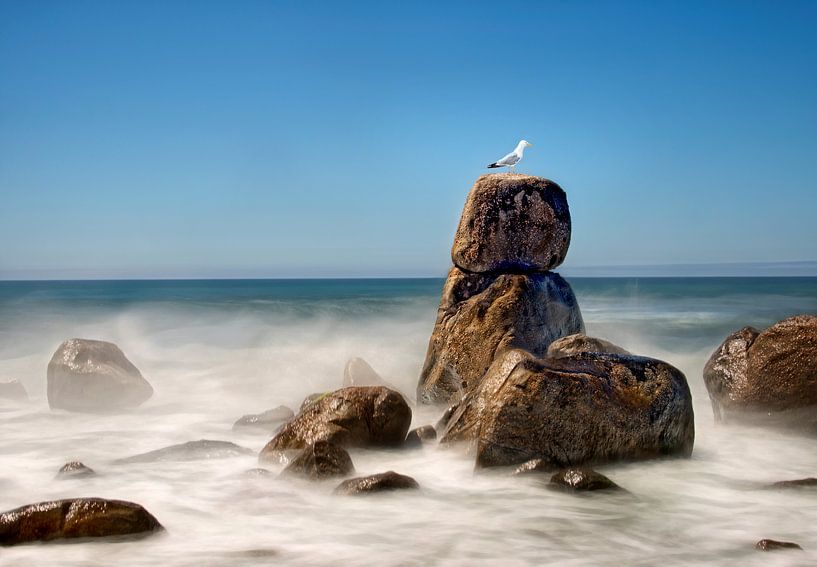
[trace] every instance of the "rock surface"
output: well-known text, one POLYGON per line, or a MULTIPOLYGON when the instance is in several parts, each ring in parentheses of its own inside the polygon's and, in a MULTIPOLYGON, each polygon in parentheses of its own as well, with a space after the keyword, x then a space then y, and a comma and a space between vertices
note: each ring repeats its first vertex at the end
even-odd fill
POLYGON ((247 414, 238 419, 233 425, 233 429, 249 428, 253 428, 271 432, 275 430, 280 424, 294 417, 294 412, 288 407, 282 405, 258 414, 247 414))
POLYGON ((467 198, 453 244, 452 257, 454 265, 470 272, 495 272, 544 271, 554 268, 564 261, 571 239, 571 220, 566 196, 563 190, 554 182, 538 177, 516 174, 488 174, 480 177, 473 186, 467 198))
POLYGON ((62 343, 52 357, 47 369, 47 397, 51 408, 80 412, 105 413, 137 407, 152 396, 153 388, 142 376, 139 371, 116 345, 110 342, 82 339, 71 339, 62 343))
POLYGON ((319 441, 327 441, 343 447, 399 446, 404 442, 411 422, 411 410, 402 395, 384 387, 347 387, 328 394, 311 404, 292 420, 286 423, 279 433, 263 448, 259 456, 261 461, 280 461, 286 451, 300 450, 319 441))
POLYGON ((351 359, 346 363, 343 374, 343 387, 358 386, 384 386, 394 388, 387 384, 379 374, 362 358, 356 357, 351 359))
POLYGON ((58 472, 56 478, 60 479, 79 478, 84 478, 96 475, 95 471, 81 462, 77 461, 72 461, 65 464, 58 472))
POLYGON ((409 432, 404 443, 408 447, 420 447, 425 443, 429 443, 436 440, 437 434, 433 425, 427 425, 413 429, 409 432))
POLYGON ((418 401, 426 403, 454 403, 479 382, 495 357, 504 350, 514 348, 524 349, 539 357, 544 356, 553 341, 564 336, 584 332, 584 325, 575 295, 567 282, 556 273, 530 274, 479 274, 465 272, 455 267, 450 272, 443 291, 436 323, 430 341, 417 392, 418 401))
POLYGON ((419 488, 419 484, 411 477, 399 474, 393 471, 389 471, 384 473, 350 479, 343 482, 335 489, 335 494, 348 495, 370 494, 370 493, 419 488))
POLYGON ((324 441, 319 441, 306 447, 284 470, 282 474, 299 476, 314 480, 318 480, 348 475, 354 472, 354 467, 349 453, 341 447, 332 443, 324 441))
POLYGON ((812 478, 807 478, 783 481, 776 482, 768 486, 768 488, 775 489, 790 489, 813 488, 817 488, 817 478, 812 478))
POLYGON ((607 477, 590 468, 584 467, 561 470, 553 475, 550 480, 550 486, 562 490, 575 491, 617 490, 621 488, 607 477))
POLYGON ((731 334, 712 355, 706 364, 703 374, 716 420, 726 422, 756 422, 817 431, 817 342, 817 316, 799 315, 781 321, 760 332, 752 327, 746 327, 731 334))
POLYGON ((798 543, 780 541, 769 539, 762 539, 755 544, 755 550, 766 552, 768 551, 787 550, 802 550, 802 547, 798 543))
POLYGON ((608 341, 578 333, 560 338, 554 341, 549 345, 546 356, 552 358, 563 358, 583 353, 607 353, 625 355, 631 355, 632 353, 608 341))
POLYGON ((637 460, 671 455, 690 456, 694 441, 694 420, 691 396, 684 374, 667 363, 643 357, 587 353, 560 359, 536 359, 525 351, 511 350, 497 358, 477 388, 470 392, 453 414, 441 439, 442 444, 467 440, 475 451, 477 467, 512 465, 538 458, 557 468, 622 460, 637 460))
POLYGON ((8 380, 10 381, 0 382, 0 399, 7 399, 19 401, 25 401, 29 399, 26 391, 23 385, 17 380, 8 380))
POLYGON ((0 514, 0 545, 14 545, 40 541, 42 542, 62 539, 140 536, 163 530, 158 521, 140 505, 125 501, 96 498, 78 498, 37 503, 25 506, 0 514))
POLYGON ((525 462, 517 467, 512 474, 515 476, 539 473, 553 473, 558 467, 542 459, 532 459, 525 462))
POLYGON ((144 453, 116 460, 116 464, 183 461, 187 461, 211 459, 220 459, 255 454, 252 450, 242 447, 231 442, 211 440, 198 440, 170 446, 144 453))

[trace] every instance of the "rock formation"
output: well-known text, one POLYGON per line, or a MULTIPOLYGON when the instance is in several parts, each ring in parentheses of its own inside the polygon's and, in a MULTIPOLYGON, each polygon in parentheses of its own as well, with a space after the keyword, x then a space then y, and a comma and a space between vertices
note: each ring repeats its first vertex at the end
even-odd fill
POLYGON ((125 501, 96 498, 78 498, 44 502, 25 506, 0 514, 0 544, 5 546, 74 538, 137 537, 164 530, 158 521, 140 505, 125 501))
POLYGON ((95 471, 80 461, 72 461, 67 463, 60 468, 56 476, 57 479, 71 479, 92 477, 96 475, 95 471))
POLYGON ((583 353, 606 353, 626 355, 631 355, 630 352, 608 341, 601 339, 592 337, 582 334, 573 334, 553 341, 548 348, 546 356, 549 358, 562 358, 583 353))
POLYGON ((727 337, 706 363, 703 375, 717 421, 763 423, 817 432, 817 343, 817 316, 801 315, 782 320, 762 331, 749 327, 738 330, 727 337))
POLYGON ((47 395, 50 407, 79 412, 105 413, 137 407, 152 396, 153 388, 142 376, 139 371, 116 345, 110 342, 82 339, 71 339, 62 343, 56 351, 48 365, 47 376, 47 395))
POLYGON ((344 388, 328 394, 313 402, 294 418, 285 424, 281 430, 262 450, 259 457, 262 462, 281 460, 287 451, 300 450, 319 441, 328 441, 343 447, 398 446, 404 442, 411 422, 411 410, 402 395, 385 387, 367 387, 360 386, 344 388))
POLYGON ((418 489, 419 485, 414 479, 408 476, 399 474, 393 471, 388 471, 385 473, 377 474, 364 477, 355 478, 344 481, 337 487, 334 492, 341 495, 359 495, 398 490, 413 489, 418 489))

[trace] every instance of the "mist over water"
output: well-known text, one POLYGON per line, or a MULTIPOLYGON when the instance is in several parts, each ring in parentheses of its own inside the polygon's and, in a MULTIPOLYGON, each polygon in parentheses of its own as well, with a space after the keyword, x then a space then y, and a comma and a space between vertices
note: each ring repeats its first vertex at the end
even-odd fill
MULTIPOLYGON (((232 432, 235 419, 283 404, 297 410, 305 395, 340 388, 344 363, 360 355, 412 401, 444 280, 121 281, 117 282, 0 282, 0 379, 20 379, 32 399, 27 404, 0 400, 4 442, 0 446, 0 511, 47 499, 92 496, 130 500, 144 505, 168 530, 165 535, 136 542, 25 546, 0 550, 0 564, 64 564, 220 565, 231 564, 354 565, 593 564, 805 564, 817 562, 817 489, 786 492, 761 489, 765 483, 817 475, 814 440, 760 429, 715 426, 700 372, 707 358, 728 333, 747 324, 761 328, 795 313, 817 313, 817 278, 571 278, 589 333, 613 341, 635 353, 664 359, 685 372, 695 399, 696 441, 693 458, 597 467, 630 493, 581 497, 548 491, 540 478, 512 478, 504 471, 474 474, 473 459, 457 450, 426 446, 420 451, 350 451, 359 475, 395 470, 417 479, 421 492, 351 499, 331 495, 335 482, 317 484, 242 474, 258 465, 254 456, 215 460, 117 465, 113 460, 173 444, 205 438, 227 440, 258 451, 272 436, 258 431, 232 432), (153 397, 139 409, 122 415, 88 415, 49 410, 45 394, 46 366, 57 345, 71 336, 114 341, 156 389, 153 397), (800 542, 805 553, 760 554, 752 546, 763 537, 800 542), (100 473, 89 479, 53 480, 60 465, 76 458, 100 473)), ((413 427, 437 421, 439 410, 415 407, 413 427)))

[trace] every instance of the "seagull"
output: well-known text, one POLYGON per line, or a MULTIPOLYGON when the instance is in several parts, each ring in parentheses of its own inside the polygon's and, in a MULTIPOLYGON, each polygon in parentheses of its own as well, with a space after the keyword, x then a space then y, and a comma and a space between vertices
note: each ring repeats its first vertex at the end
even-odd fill
POLYGON ((533 145, 525 140, 521 140, 517 145, 514 151, 508 154, 499 160, 487 166, 489 168, 508 167, 511 172, 513 172, 515 166, 523 157, 524 149, 533 145))

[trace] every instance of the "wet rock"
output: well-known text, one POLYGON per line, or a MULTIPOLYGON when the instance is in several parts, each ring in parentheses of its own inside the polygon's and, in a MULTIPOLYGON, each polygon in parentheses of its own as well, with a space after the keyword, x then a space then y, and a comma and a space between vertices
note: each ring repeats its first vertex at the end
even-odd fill
POLYGON ((29 399, 26 391, 23 385, 17 380, 7 380, 9 381, 0 382, 0 399, 6 399, 18 401, 25 401, 29 399))
POLYGON ((105 413, 134 408, 140 405, 152 396, 153 388, 142 376, 139 371, 116 345, 110 342, 82 339, 71 339, 62 343, 52 357, 47 369, 47 397, 51 408, 80 412, 105 413))
POLYGON ((410 431, 406 437, 405 444, 408 447, 420 447, 425 443, 434 441, 437 437, 436 431, 434 427, 430 425, 426 425, 410 431))
POLYGON ((282 405, 258 414, 248 414, 243 416, 234 423, 233 429, 252 428, 272 432, 282 423, 294 417, 294 412, 288 407, 282 405))
POLYGON ((320 392, 311 394, 304 399, 299 408, 299 413, 301 413, 308 407, 317 401, 331 393, 332 392, 320 392))
POLYGON ((703 373, 716 421, 764 424, 817 432, 817 339, 817 316, 800 315, 780 321, 761 332, 749 326, 734 332, 723 342, 707 362, 703 373))
POLYGON ((419 489, 419 484, 411 477, 399 474, 393 471, 382 473, 369 476, 350 479, 343 482, 336 488, 334 492, 341 495, 356 495, 398 490, 411 489, 419 489))
POLYGON ((340 446, 324 441, 319 441, 306 447, 283 471, 282 475, 299 476, 314 480, 319 480, 348 475, 354 472, 354 467, 349 453, 340 446))
POLYGON ((125 501, 96 498, 78 498, 37 503, 25 506, 0 514, 0 545, 8 546, 40 541, 47 541, 78 538, 135 537, 143 536, 163 530, 158 521, 140 505, 125 501))
POLYGON ((801 479, 782 481, 776 482, 768 486, 768 488, 775 489, 787 489, 810 488, 817 488, 817 478, 812 478, 810 477, 801 479))
POLYGON ((759 551, 763 551, 796 550, 802 550, 802 547, 796 543, 792 542, 777 541, 770 539, 762 539, 755 544, 755 549, 759 551))
POLYGON ((559 489, 573 491, 619 490, 621 488, 608 478, 592 469, 585 467, 579 468, 571 468, 562 470, 554 474, 550 480, 550 486, 559 489))
POLYGON ((476 389, 469 393, 452 416, 441 440, 443 444, 465 440, 475 453, 477 467, 512 465, 538 458, 557 468, 622 460, 637 460, 668 456, 690 456, 694 441, 694 422, 691 396, 684 374, 665 362, 643 357, 588 353, 560 359, 536 359, 525 351, 511 350, 498 357, 476 389))
POLYGON ((411 410, 402 395, 384 387, 347 387, 328 394, 311 404, 293 419, 286 423, 281 430, 262 450, 259 456, 260 461, 280 461, 287 451, 300 450, 319 441, 327 441, 343 447, 380 447, 399 446, 404 442, 411 420, 411 410))
POLYGON ((95 471, 81 462, 77 461, 72 461, 65 464, 58 472, 56 477, 57 479, 80 478, 85 478, 96 475, 95 471))
POLYGON ((571 236, 571 221, 566 195, 556 183, 542 178, 525 175, 489 175, 482 175, 473 186, 467 198, 453 244, 452 257, 454 265, 470 272, 492 272, 545 271, 553 268, 564 262, 571 236))
POLYGON ((559 467, 556 467, 552 464, 542 459, 532 459, 520 465, 516 468, 512 474, 515 476, 538 473, 552 473, 559 467))
POLYGON ((563 336, 584 332, 584 325, 577 301, 568 283, 556 273, 520 274, 490 274, 468 273, 455 267, 451 269, 443 291, 436 322, 430 341, 417 392, 418 401, 425 403, 455 403, 480 381, 495 357, 504 350, 515 348, 526 350, 538 357, 544 356, 550 343, 563 336))
POLYGON ((211 440, 198 440, 175 445, 133 456, 116 460, 116 464, 183 461, 214 459, 222 459, 255 454, 252 450, 242 447, 231 442, 211 440))
POLYGON ((590 353, 608 353, 624 355, 632 355, 628 351, 608 341, 578 333, 557 339, 549 345, 546 356, 552 358, 562 358, 587 352, 590 353))

